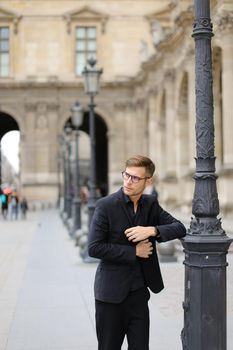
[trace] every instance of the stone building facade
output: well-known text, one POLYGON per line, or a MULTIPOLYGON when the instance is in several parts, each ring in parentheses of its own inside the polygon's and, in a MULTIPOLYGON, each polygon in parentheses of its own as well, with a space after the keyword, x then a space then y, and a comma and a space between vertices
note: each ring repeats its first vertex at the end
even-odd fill
MULTIPOLYGON (((0 136, 13 129, 19 129, 21 134, 20 151, 20 171, 22 191, 30 198, 35 199, 55 201, 57 197, 60 168, 60 149, 59 138, 70 115, 70 108, 77 99, 85 109, 84 121, 81 130, 88 135, 88 98, 84 93, 81 69, 86 57, 95 56, 99 67, 103 68, 100 92, 96 98, 96 138, 97 184, 108 192, 114 191, 121 183, 121 172, 126 158, 135 153, 147 154, 156 162, 156 185, 162 202, 174 207, 190 210, 194 185, 192 177, 195 165, 195 87, 194 42, 191 36, 193 20, 193 0, 160 1, 153 0, 87 0, 80 1, 44 0, 30 1, 2 0, 0 7, 0 41, 5 43, 0 51, 0 136)), ((219 196, 222 209, 228 211, 233 208, 233 143, 231 135, 233 128, 233 5, 232 0, 211 0, 211 13, 215 36, 212 41, 213 53, 213 82, 215 105, 215 145, 217 161, 219 196)), ((85 161, 88 153, 81 141, 81 160, 85 161)))

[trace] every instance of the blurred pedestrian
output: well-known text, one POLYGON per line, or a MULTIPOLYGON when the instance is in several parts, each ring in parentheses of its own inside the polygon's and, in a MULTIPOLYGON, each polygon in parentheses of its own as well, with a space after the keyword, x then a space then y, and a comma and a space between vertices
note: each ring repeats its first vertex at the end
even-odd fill
POLYGON ((18 218, 18 196, 16 192, 13 192, 9 198, 9 211, 10 219, 13 220, 13 219, 17 220, 18 218))
POLYGON ((149 158, 142 156, 136 156, 126 160, 126 170, 122 172, 123 180, 123 187, 118 191, 97 201, 96 206, 89 233, 88 251, 90 256, 100 259, 95 278, 95 287, 96 327, 98 342, 98 350, 120 350, 126 334, 129 350, 149 350, 149 315, 148 302, 150 295, 148 288, 156 294, 164 288, 156 250, 156 243, 164 242, 183 237, 186 231, 183 224, 161 208, 154 195, 144 195, 143 192, 149 180, 153 175, 155 168, 154 164, 149 158))
POLYGON ((27 201, 25 197, 23 197, 22 201, 21 199, 20 207, 21 211, 21 215, 23 219, 26 219, 28 209, 28 205, 27 201))
POLYGON ((8 209, 8 196, 2 192, 2 194, 0 196, 1 203, 1 207, 2 215, 4 219, 7 219, 8 209))

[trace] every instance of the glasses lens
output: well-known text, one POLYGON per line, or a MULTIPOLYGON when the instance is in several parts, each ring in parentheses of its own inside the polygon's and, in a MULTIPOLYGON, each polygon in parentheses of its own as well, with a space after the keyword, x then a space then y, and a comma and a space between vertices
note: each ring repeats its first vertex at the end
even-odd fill
POLYGON ((132 176, 131 174, 131 179, 133 183, 138 183, 140 180, 140 178, 136 176, 132 176))
POLYGON ((122 177, 126 180, 128 180, 130 178, 133 183, 137 183, 141 180, 144 179, 137 176, 131 175, 125 171, 123 172, 122 173, 122 177))

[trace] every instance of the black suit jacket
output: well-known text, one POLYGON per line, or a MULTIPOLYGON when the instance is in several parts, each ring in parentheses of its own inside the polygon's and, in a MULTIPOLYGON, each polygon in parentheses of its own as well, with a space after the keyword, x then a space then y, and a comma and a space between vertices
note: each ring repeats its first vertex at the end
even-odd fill
POLYGON ((136 244, 129 241, 124 233, 126 229, 133 226, 127 211, 126 204, 123 195, 122 188, 119 191, 101 199, 97 202, 91 225, 89 234, 88 251, 90 256, 101 259, 96 272, 94 290, 96 299, 101 301, 113 303, 120 303, 127 295, 130 289, 132 276, 132 272, 136 259, 140 261, 146 284, 152 292, 157 293, 164 288, 156 250, 156 241, 163 242, 182 237, 186 234, 186 230, 182 223, 163 210, 154 196, 148 195, 142 195, 142 203, 141 214, 138 225, 143 226, 156 226, 160 234, 160 238, 150 238, 154 248, 153 253, 150 257, 145 259, 136 257, 136 244))

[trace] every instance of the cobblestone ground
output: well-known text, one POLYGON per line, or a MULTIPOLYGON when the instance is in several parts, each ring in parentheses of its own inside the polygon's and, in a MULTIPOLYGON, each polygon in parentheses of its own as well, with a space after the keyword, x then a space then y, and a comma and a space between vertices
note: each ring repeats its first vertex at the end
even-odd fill
MULTIPOLYGON (((5 222, 0 218, 0 350, 96 350, 97 346, 95 334, 94 315, 93 282, 96 264, 84 264, 79 256, 78 249, 70 238, 60 219, 57 210, 40 212, 30 212, 27 220, 9 221, 5 222)), ((161 267, 165 284, 165 291, 156 295, 151 294, 150 304, 151 322, 150 350, 181 350, 180 333, 183 326, 183 314, 182 305, 184 289, 184 277, 183 254, 180 249, 177 263, 162 263, 161 267)), ((233 286, 233 256, 232 248, 228 258, 229 265, 227 277, 228 281, 228 299, 227 303, 228 321, 228 350, 233 349, 233 286)), ((124 343, 123 350, 128 349, 124 343)))

